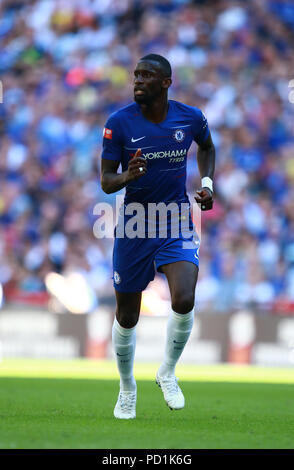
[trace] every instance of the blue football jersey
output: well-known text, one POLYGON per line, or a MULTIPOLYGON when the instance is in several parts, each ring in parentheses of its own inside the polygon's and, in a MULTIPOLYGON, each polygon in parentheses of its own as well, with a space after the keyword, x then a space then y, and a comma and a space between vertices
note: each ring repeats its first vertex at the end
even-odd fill
POLYGON ((126 186, 125 204, 132 202, 139 202, 143 204, 150 202, 156 203, 161 202, 188 202, 186 191, 186 178, 187 154, 193 140, 200 145, 206 140, 209 134, 208 122, 200 109, 170 99, 168 112, 165 120, 158 124, 152 123, 144 117, 138 104, 134 103, 119 110, 110 116, 105 125, 104 133, 102 158, 121 162, 122 171, 127 170, 129 161, 140 147, 142 151, 142 157, 147 160, 147 173, 138 179, 131 182, 126 186))

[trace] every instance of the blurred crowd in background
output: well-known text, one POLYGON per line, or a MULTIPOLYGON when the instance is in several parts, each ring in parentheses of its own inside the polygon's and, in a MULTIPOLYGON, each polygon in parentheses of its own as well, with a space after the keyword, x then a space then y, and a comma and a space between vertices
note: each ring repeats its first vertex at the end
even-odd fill
MULTIPOLYGON (((46 291, 45 278, 48 273, 79 273, 100 302, 104 297, 115 298, 112 283, 112 239, 95 239, 93 232, 95 203, 102 201, 114 203, 116 194, 106 195, 100 187, 100 159, 103 126, 109 114, 133 101, 132 84, 134 67, 140 57, 151 52, 164 55, 172 64, 173 84, 168 97, 199 108, 206 114, 216 148, 215 200, 214 209, 202 215, 202 237, 199 279, 196 294, 196 308, 226 312, 238 306, 254 305, 262 311, 294 311, 294 105, 289 98, 289 81, 294 78, 294 3, 289 0, 214 1, 196 0, 42 0, 34 1, 0 0, 0 77, 3 87, 3 102, 0 107, 0 279, 7 302, 17 293, 41 293, 46 291)), ((187 189, 191 199, 200 182, 196 159, 196 144, 189 152, 187 189)), ((161 293, 165 297, 163 284, 159 282, 161 293)))

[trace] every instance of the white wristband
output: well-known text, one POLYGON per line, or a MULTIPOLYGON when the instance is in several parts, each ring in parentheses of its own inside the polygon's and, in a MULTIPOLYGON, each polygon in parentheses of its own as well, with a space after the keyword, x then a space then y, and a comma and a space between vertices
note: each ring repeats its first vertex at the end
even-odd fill
POLYGON ((206 176, 201 179, 202 188, 208 187, 206 188, 209 188, 213 193, 213 182, 211 178, 206 176))

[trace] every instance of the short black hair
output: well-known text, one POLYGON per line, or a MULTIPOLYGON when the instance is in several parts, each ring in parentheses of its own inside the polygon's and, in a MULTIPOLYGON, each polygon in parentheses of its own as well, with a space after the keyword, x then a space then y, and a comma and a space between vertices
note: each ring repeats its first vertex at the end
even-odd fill
POLYGON ((151 54, 153 53, 146 55, 138 60, 143 61, 153 61, 158 62, 163 73, 166 78, 170 78, 172 74, 172 71, 171 66, 168 60, 162 56, 157 54, 151 54))

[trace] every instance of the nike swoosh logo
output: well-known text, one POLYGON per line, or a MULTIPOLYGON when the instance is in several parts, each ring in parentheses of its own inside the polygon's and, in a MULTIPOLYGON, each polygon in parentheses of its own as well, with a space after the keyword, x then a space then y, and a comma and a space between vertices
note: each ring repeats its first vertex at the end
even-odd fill
POLYGON ((131 141, 132 143, 133 141, 133 143, 143 139, 147 136, 144 136, 136 139, 135 140, 132 136, 131 141))

